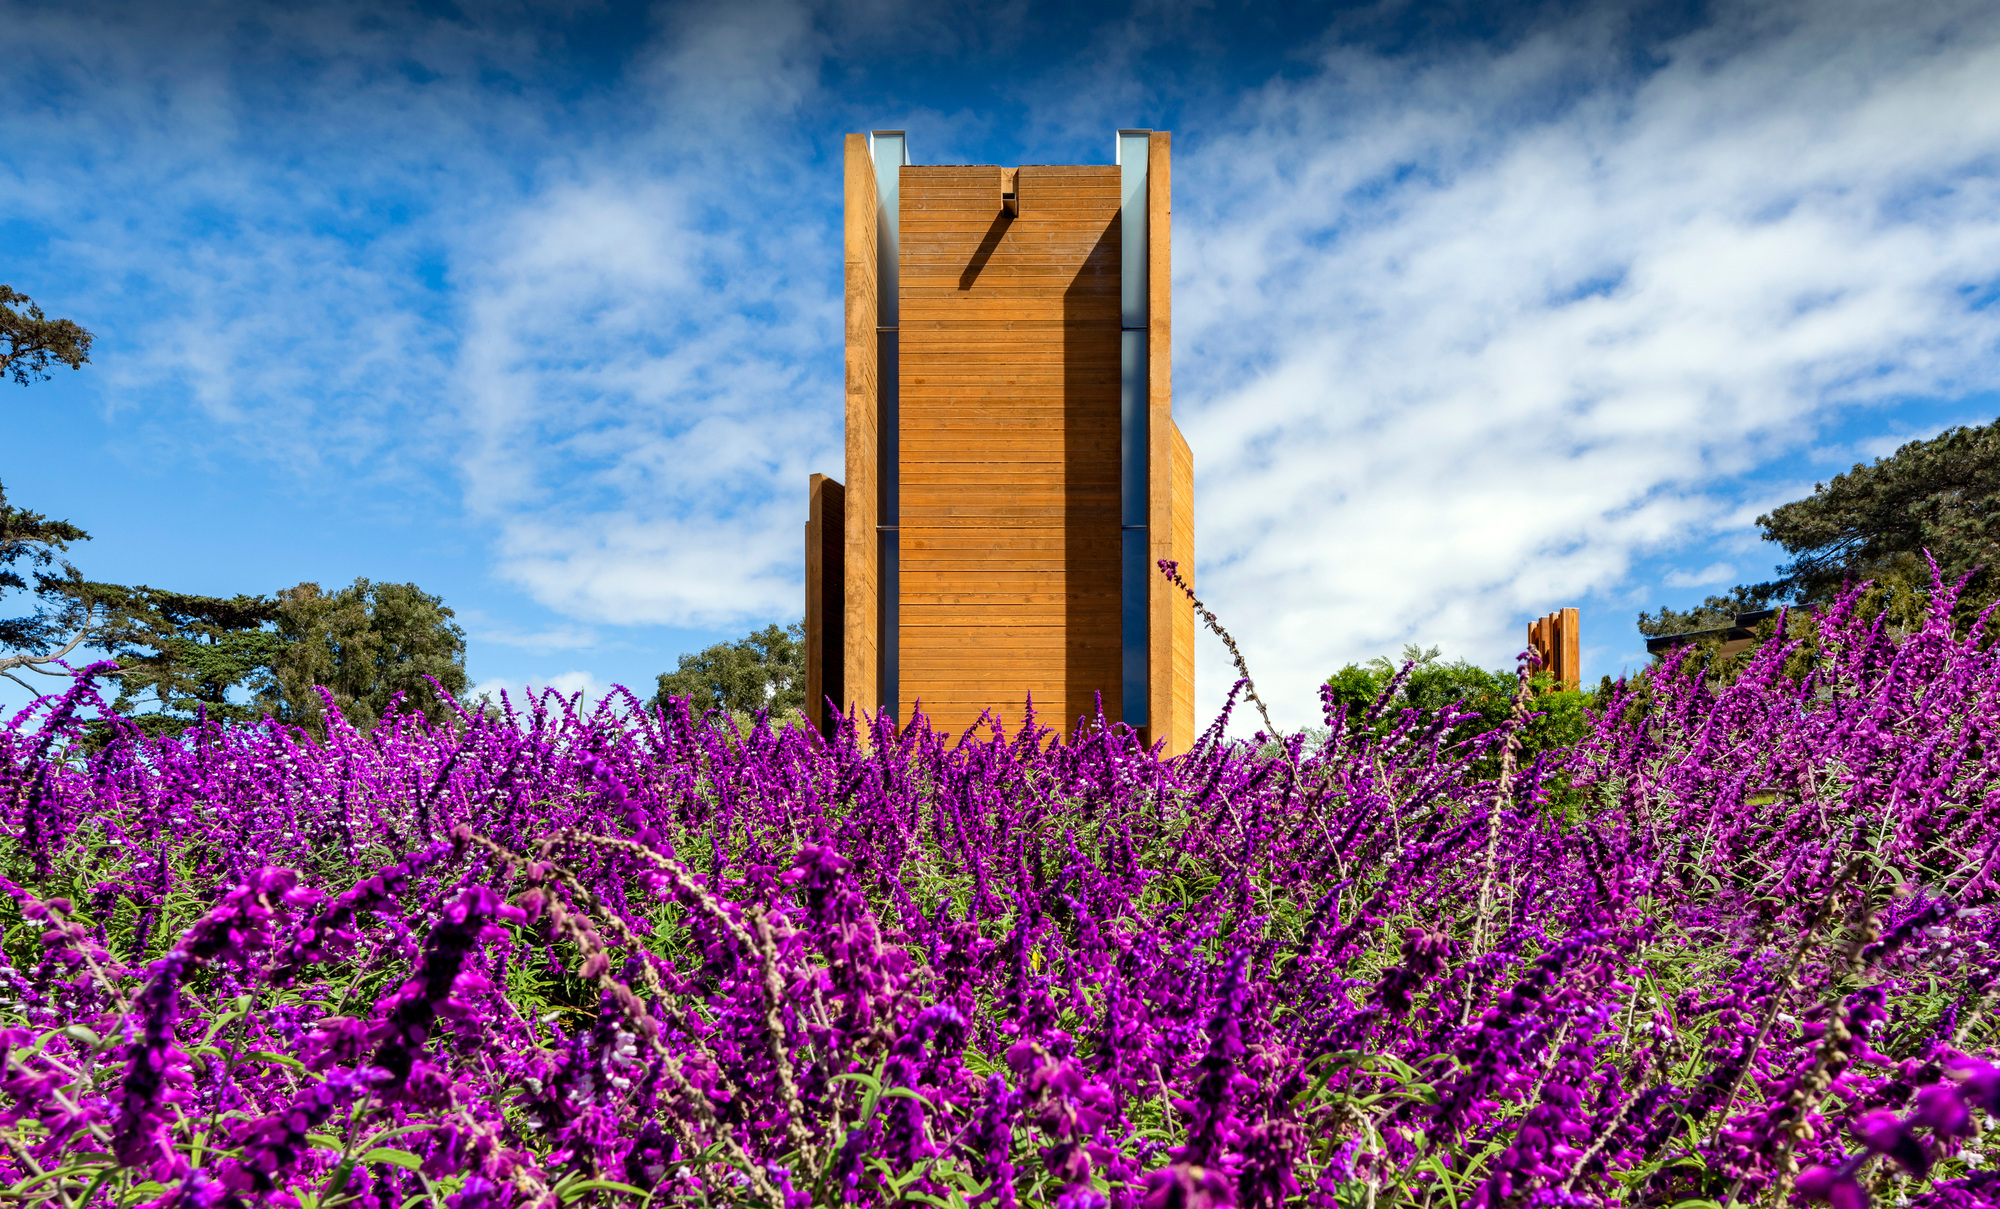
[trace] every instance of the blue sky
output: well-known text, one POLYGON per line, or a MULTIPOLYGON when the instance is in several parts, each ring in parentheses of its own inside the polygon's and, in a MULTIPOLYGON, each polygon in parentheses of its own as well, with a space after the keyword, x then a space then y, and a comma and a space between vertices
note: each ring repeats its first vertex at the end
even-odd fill
MULTIPOLYGON (((1108 162, 1118 126, 1175 131, 1175 410, 1197 458, 1197 576, 1288 723, 1310 718, 1313 683, 1340 664, 1423 641, 1496 667, 1510 662, 1530 616, 1581 606, 1587 675, 1642 663, 1634 614, 1766 576, 1778 553, 1755 540, 1756 514, 1903 440, 2000 412, 2000 11, 1987 4, 1497 5, 908 4, 0 4, 11 45, 0 141, 0 279, 99 334, 92 366, 1 397, 0 478, 13 502, 77 521, 96 536, 77 556, 92 577, 221 594, 369 578, 419 582, 459 611, 478 683, 644 688, 683 651, 798 615, 805 476, 840 471, 839 144, 845 131, 906 127, 917 163, 1108 162)), ((1220 650, 1202 651, 1204 698, 1229 681, 1220 650)))

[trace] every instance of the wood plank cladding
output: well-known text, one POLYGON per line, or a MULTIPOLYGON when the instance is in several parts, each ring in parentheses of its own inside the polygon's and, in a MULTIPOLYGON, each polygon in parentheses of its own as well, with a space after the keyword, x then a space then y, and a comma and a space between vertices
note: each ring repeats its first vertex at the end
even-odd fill
POLYGON ((879 581, 878 532, 880 495, 878 413, 878 185, 867 135, 849 134, 845 142, 844 171, 845 381, 846 547, 843 571, 843 687, 848 700, 872 711, 878 706, 879 658, 877 585, 879 581))
MULTIPOLYGON (((1192 557, 1183 560, 1176 554, 1177 522, 1190 511, 1188 489, 1178 476, 1177 454, 1186 446, 1171 418, 1171 135, 1156 131, 1148 137, 1147 407, 1148 413, 1148 589, 1149 743, 1164 740, 1169 753, 1184 751, 1193 741, 1191 696, 1184 715, 1174 690, 1175 618, 1190 611, 1184 597, 1157 569, 1159 559, 1183 561, 1192 575, 1192 557)), ((1188 515, 1188 539, 1191 546, 1191 519, 1188 515)))
POLYGON ((806 555, 808 711, 825 731, 823 696, 867 717, 892 712, 905 724, 919 704, 933 730, 965 734, 989 711, 1012 730, 1032 705, 1037 722, 1069 734, 1079 722, 1123 721, 1128 674, 1147 738, 1178 754, 1193 742, 1195 617, 1164 581, 1126 585, 1125 557, 1174 558, 1193 580, 1192 457, 1171 416, 1170 138, 1162 132, 1119 131, 1121 166, 910 167, 901 131, 849 136, 845 146, 846 484, 813 475, 806 555), (1131 255, 1145 254, 1142 306, 1120 296, 1127 268, 1120 200, 1129 181, 1146 221, 1133 223, 1131 255), (1121 439, 1121 390, 1139 391, 1123 422, 1136 447, 1121 439), (1145 591, 1138 622, 1125 607, 1127 591, 1145 591))
MULTIPOLYGON (((1196 737, 1194 648, 1199 633, 1194 613, 1184 596, 1162 577, 1162 581, 1172 592, 1170 616, 1171 670, 1170 733, 1164 736, 1168 754, 1177 754, 1191 747, 1196 737)), ((1169 557, 1173 559, 1191 588, 1195 585, 1194 523, 1192 506, 1193 460, 1191 451, 1179 429, 1169 421, 1172 443, 1171 496, 1174 504, 1169 524, 1171 543, 1169 557)))
POLYGON ((1550 676, 1558 688, 1576 689, 1580 687, 1580 611, 1575 608, 1562 608, 1530 623, 1528 629, 1529 645, 1541 661, 1536 671, 1550 676))
POLYGON ((1020 167, 1015 175, 1018 214, 1004 205, 1000 167, 902 167, 900 186, 900 701, 920 704, 936 730, 960 734, 990 709, 1012 727, 1031 698, 1040 721, 1067 730, 1095 713, 1100 693, 1107 718, 1119 718, 1119 175, 1116 167, 1020 167))

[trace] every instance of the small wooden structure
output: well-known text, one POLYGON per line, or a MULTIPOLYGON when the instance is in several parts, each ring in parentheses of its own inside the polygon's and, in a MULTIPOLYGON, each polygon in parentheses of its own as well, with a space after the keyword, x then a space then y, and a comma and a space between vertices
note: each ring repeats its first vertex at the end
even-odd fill
POLYGON ((1681 646, 1697 643, 1707 639, 1718 640, 1717 653, 1724 656, 1738 653, 1749 648, 1755 640, 1755 627, 1764 621, 1777 616, 1781 610, 1774 608, 1734 613, 1731 624, 1702 630, 1646 638, 1646 647, 1649 654, 1660 657, 1681 646))
POLYGON ((1541 660, 1540 671, 1551 676, 1557 687, 1574 690, 1580 688, 1580 611, 1575 608, 1562 608, 1530 623, 1528 627, 1528 644, 1541 660))
POLYGON ((916 705, 939 731, 960 732, 987 711, 1017 723, 1031 697, 1038 721, 1065 731, 1102 711, 1179 753, 1194 741, 1194 615, 1155 564, 1171 558, 1192 581, 1191 452, 1172 420, 1170 361, 1170 137, 1165 131, 1119 131, 1114 165, 911 166, 903 131, 846 137, 846 483, 813 475, 807 538, 807 712, 826 727, 826 704, 907 719, 916 705))

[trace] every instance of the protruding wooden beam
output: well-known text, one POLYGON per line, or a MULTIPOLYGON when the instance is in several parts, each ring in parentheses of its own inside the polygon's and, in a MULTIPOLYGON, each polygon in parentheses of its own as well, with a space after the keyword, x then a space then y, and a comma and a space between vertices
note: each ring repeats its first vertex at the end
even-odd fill
POLYGON ((1557 615, 1558 640, 1557 647, 1557 682, 1572 690, 1580 689, 1581 680, 1580 655, 1580 611, 1576 608, 1563 608, 1557 615))

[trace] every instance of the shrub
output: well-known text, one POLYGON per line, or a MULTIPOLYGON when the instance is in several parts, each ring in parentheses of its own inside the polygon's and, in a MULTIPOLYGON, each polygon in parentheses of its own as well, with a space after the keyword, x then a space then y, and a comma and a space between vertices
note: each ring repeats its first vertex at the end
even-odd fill
POLYGON ((935 736, 925 727, 735 729, 627 698, 585 713, 550 696, 496 716, 391 714, 365 735, 331 717, 323 742, 277 726, 203 726, 173 740, 122 729, 100 750, 78 744, 84 687, 0 732, 5 1006, 1 1176, 15 1198, 82 1205, 448 1206, 618 1204, 1119 1207, 1859 1203, 1874 1191, 1922 1208, 1993 1203, 1976 1124, 2000 1108, 1990 1040, 2000 918, 1990 901, 2000 848, 2000 662, 1940 610, 1900 643, 1854 615, 1851 597, 1821 617, 1812 668, 1787 677, 1782 640, 1726 685, 1669 662, 1650 679, 1646 706, 1618 687, 1576 744, 1499 760, 1517 723, 1456 741, 1448 717, 1409 710, 1382 727, 1360 725, 1328 691, 1328 741, 1248 748, 1211 731, 1188 756, 1160 761, 1122 728, 935 736), (1582 810, 1550 808, 1559 773, 1585 798, 1582 810))

